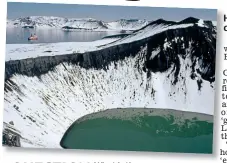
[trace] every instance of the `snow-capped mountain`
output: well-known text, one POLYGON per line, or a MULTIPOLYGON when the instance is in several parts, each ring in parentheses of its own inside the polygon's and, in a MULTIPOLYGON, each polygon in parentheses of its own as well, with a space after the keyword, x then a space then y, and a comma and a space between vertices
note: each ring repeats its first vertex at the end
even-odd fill
POLYGON ((19 18, 12 20, 7 20, 7 27, 15 27, 30 28, 41 27, 39 28, 45 27, 43 28, 50 27, 60 28, 69 20, 65 18, 56 17, 38 16, 31 16, 29 17, 19 18))
POLYGON ((189 18, 179 22, 171 22, 160 19, 149 23, 142 28, 123 38, 105 41, 84 43, 79 46, 79 43, 70 43, 26 45, 7 45, 7 50, 5 68, 5 91, 4 122, 14 121, 15 127, 22 133, 23 141, 23 146, 40 147, 59 147, 60 140, 67 128, 76 120, 84 115, 102 110, 117 108, 163 108, 204 113, 212 115, 214 111, 215 69, 216 43, 216 29, 214 22, 201 20, 194 18, 189 18))
POLYGON ((120 19, 120 20, 107 23, 107 27, 110 29, 114 29, 115 30, 119 29, 124 30, 137 30, 145 26, 150 22, 146 20, 130 19, 131 20, 120 19))
POLYGON ((75 18, 66 18, 58 17, 38 16, 29 16, 31 17, 20 18, 12 20, 7 20, 7 26, 8 28, 12 27, 33 28, 61 28, 67 30, 97 30, 101 31, 112 30, 135 30, 139 29, 148 24, 148 21, 144 20, 130 19, 131 20, 122 19, 117 21, 111 22, 105 22, 103 21, 90 18, 79 19, 75 18))
POLYGON ((77 19, 73 20, 71 19, 66 22, 62 28, 65 29, 77 29, 82 30, 80 29, 84 30, 82 29, 89 30, 107 30, 108 28, 105 24, 104 22, 93 19, 77 19))

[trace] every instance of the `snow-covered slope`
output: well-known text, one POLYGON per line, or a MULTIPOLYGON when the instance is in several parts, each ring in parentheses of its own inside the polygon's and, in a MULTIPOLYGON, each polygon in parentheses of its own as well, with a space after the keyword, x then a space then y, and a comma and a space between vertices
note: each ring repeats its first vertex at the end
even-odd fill
POLYGON ((38 16, 31 16, 29 17, 19 18, 12 20, 7 20, 7 27, 10 28, 14 27, 31 28, 61 28, 65 30, 93 30, 97 31, 118 30, 135 30, 139 29, 148 24, 148 21, 144 20, 127 20, 123 19, 113 22, 105 22, 103 21, 90 18, 79 19, 77 18, 66 18, 58 17, 38 16))
POLYGON ((137 30, 145 26, 149 23, 147 20, 141 20, 133 19, 129 20, 121 19, 120 20, 111 22, 108 23, 107 26, 109 29, 120 30, 118 29, 125 30, 137 30))
POLYGON ((51 27, 60 28, 69 20, 65 18, 56 17, 40 16, 31 16, 29 17, 19 18, 12 20, 7 20, 7 27, 20 27, 24 28, 28 27, 29 28, 33 28, 37 27, 42 28, 42 27, 44 28, 51 27))
POLYGON ((66 22, 62 28, 65 29, 75 29, 84 30, 82 29, 89 30, 108 30, 108 27, 101 21, 100 21, 93 19, 77 19, 73 20, 71 19, 66 22))
POLYGON ((119 39, 120 38, 103 38, 105 39, 98 40, 91 42, 70 42, 52 43, 32 44, 7 44, 6 47, 6 55, 5 59, 6 61, 22 59, 30 58, 34 58, 44 56, 52 56, 68 54, 77 53, 82 53, 90 51, 94 51, 100 49, 99 47, 115 41, 119 39))
MULTIPOLYGON (((4 122, 8 122, 13 120, 16 128, 21 131, 23 138, 23 146, 36 147, 59 147, 60 140, 67 128, 76 120, 84 115, 102 110, 121 107, 122 108, 134 107, 145 108, 163 108, 197 112, 209 114, 213 115, 214 107, 214 94, 216 43, 216 28, 210 24, 201 26, 200 20, 191 18, 180 22, 169 22, 162 20, 158 20, 150 23, 146 26, 121 39, 111 41, 104 45, 97 45, 91 50, 72 53, 72 51, 81 49, 72 45, 73 50, 57 52, 54 52, 55 46, 47 44, 53 53, 40 56, 46 49, 41 50, 43 45, 39 44, 31 48, 15 47, 20 45, 7 45, 7 55, 16 58, 6 61, 5 84, 5 91, 4 122), (38 55, 33 49, 39 47, 37 51, 38 55), (26 58, 26 54, 33 55, 26 58), (23 57, 16 57, 23 54, 23 57)), ((63 48, 65 45, 61 44, 57 45, 63 48)))

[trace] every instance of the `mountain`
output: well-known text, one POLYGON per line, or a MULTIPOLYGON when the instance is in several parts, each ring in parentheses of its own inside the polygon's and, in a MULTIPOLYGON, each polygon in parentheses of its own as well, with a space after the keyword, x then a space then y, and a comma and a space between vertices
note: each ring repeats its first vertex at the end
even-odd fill
POLYGON ((34 27, 41 28, 53 27, 56 28, 60 28, 69 20, 66 18, 55 17, 39 16, 31 16, 29 17, 19 18, 12 20, 7 20, 7 27, 14 27, 31 28, 36 28, 34 27))
POLYGON ((107 23, 107 27, 110 29, 114 29, 115 30, 119 29, 124 30, 137 30, 145 26, 150 22, 146 20, 130 19, 131 20, 120 19, 120 20, 107 23))
POLYGON ((171 109, 208 114, 213 116, 214 108, 216 41, 216 29, 215 22, 193 18, 189 18, 179 22, 173 22, 160 19, 156 21, 150 22, 145 26, 122 38, 111 38, 114 40, 100 40, 95 42, 79 43, 68 43, 19 45, 7 44, 6 49, 5 75, 4 122, 14 121, 15 127, 21 132, 23 139, 22 146, 41 147, 51 148, 58 147, 60 148, 59 143, 64 133, 71 124, 76 120, 85 115, 103 110, 115 108, 148 108, 171 109))
POLYGON ((64 25, 62 28, 65 29, 77 29, 82 30, 80 29, 84 30, 82 29, 89 30, 107 30, 108 28, 105 24, 104 22, 93 19, 77 19, 73 20, 68 20, 64 25))
POLYGON ((10 28, 14 27, 31 28, 61 28, 65 30, 96 30, 100 31, 113 30, 135 30, 140 28, 148 24, 148 21, 144 20, 130 19, 131 20, 122 19, 117 21, 111 22, 105 22, 103 21, 90 18, 79 19, 73 18, 52 17, 44 16, 32 16, 28 17, 20 18, 12 20, 7 20, 7 27, 10 28))

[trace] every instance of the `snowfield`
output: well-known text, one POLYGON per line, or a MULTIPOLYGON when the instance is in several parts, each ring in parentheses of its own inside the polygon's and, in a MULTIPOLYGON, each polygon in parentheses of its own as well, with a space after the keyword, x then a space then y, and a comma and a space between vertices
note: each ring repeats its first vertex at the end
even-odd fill
POLYGON ((5 60, 7 61, 12 60, 17 60, 29 58, 34 58, 44 56, 51 56, 67 54, 78 53, 83 53, 89 51, 94 51, 99 49, 98 46, 104 45, 115 41, 119 39, 117 38, 108 38, 104 39, 91 42, 71 42, 53 43, 33 44, 7 44, 6 47, 6 56, 5 60))

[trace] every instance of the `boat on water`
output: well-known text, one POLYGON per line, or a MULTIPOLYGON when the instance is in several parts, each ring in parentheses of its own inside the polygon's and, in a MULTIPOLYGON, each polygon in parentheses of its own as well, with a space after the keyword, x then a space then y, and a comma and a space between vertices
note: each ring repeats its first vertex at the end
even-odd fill
POLYGON ((35 35, 30 35, 32 36, 28 37, 28 40, 38 40, 38 37, 35 35))

